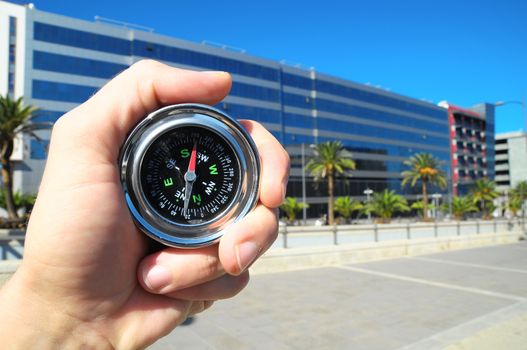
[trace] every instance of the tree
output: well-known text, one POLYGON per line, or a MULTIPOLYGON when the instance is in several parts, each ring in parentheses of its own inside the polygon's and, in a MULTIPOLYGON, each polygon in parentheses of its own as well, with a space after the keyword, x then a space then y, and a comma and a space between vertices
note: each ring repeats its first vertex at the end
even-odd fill
POLYGON ((341 141, 329 141, 316 145, 314 150, 315 156, 306 165, 306 170, 309 171, 316 181, 320 181, 323 179, 327 179, 328 187, 328 221, 330 225, 334 225, 334 211, 333 207, 334 201, 334 179, 336 174, 344 174, 347 170, 351 170, 355 169, 355 163, 351 158, 351 154, 343 148, 341 141))
MULTIPOLYGON (((451 206, 452 210, 452 214, 453 214, 455 219, 460 220, 464 220, 466 214, 470 212, 475 212, 479 210, 471 198, 467 196, 456 196, 452 198, 452 202, 451 206)), ((444 210, 448 210, 448 205, 446 205, 444 210)))
POLYGON ((21 97, 15 100, 8 96, 0 96, 0 164, 2 167, 1 171, 6 200, 6 207, 9 219, 14 219, 18 218, 14 201, 13 192, 11 156, 13 152, 14 144, 14 140, 16 136, 22 133, 26 133, 38 139, 40 139, 34 132, 39 129, 49 128, 52 125, 48 123, 35 123, 31 121, 35 115, 37 108, 33 106, 23 104, 23 98, 21 97))
POLYGON ((334 205, 335 211, 345 220, 343 221, 348 221, 351 216, 353 212, 363 210, 363 205, 359 201, 355 200, 348 196, 344 197, 339 197, 334 201, 334 205))
POLYGON ((366 205, 366 209, 374 213, 381 218, 381 222, 385 223, 389 223, 394 213, 399 212, 406 212, 410 211, 407 201, 404 197, 396 193, 392 190, 385 189, 382 193, 375 193, 371 202, 366 205))
POLYGON ((518 212, 522 207, 522 202, 520 198, 518 197, 513 196, 509 196, 508 202, 506 204, 506 208, 511 212, 513 217, 516 217, 518 212))
POLYGON ((514 200, 518 202, 520 208, 522 208, 522 216, 524 219, 525 215, 525 206, 524 204, 527 199, 527 181, 520 181, 511 191, 511 201, 514 200))
MULTIPOLYGON (((416 201, 411 204, 411 209, 417 210, 421 212, 422 214, 424 206, 424 203, 421 199, 420 201, 416 201)), ((435 207, 434 204, 429 204, 428 203, 427 208, 432 210, 436 208, 435 207)))
POLYGON ((482 213, 483 218, 489 218, 490 216, 489 212, 491 208, 488 203, 493 201, 499 194, 496 190, 496 185, 493 181, 486 179, 479 179, 475 181, 475 182, 470 194, 473 200, 474 204, 478 205, 479 209, 482 213))
POLYGON ((403 163, 411 168, 408 170, 404 171, 400 174, 403 176, 402 185, 404 186, 409 182, 412 187, 414 187, 418 181, 421 181, 423 201, 423 220, 428 220, 428 184, 438 185, 441 188, 445 188, 447 184, 446 174, 439 168, 440 164, 440 161, 428 153, 417 153, 408 160, 403 163))
MULTIPOLYGON (((22 194, 19 190, 13 193, 14 204, 17 211, 23 207, 27 213, 31 211, 34 205, 36 200, 36 196, 32 194, 22 194)), ((0 190, 0 207, 6 209, 7 209, 6 198, 6 190, 0 190)))
POLYGON ((296 215, 305 208, 309 208, 309 205, 303 202, 298 202, 295 198, 291 197, 286 197, 284 201, 280 207, 280 209, 282 209, 286 215, 289 222, 294 222, 296 219, 296 215))

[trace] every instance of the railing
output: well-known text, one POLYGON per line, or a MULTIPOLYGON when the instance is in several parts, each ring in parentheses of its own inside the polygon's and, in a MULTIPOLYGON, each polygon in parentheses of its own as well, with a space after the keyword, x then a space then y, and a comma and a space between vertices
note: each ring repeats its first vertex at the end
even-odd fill
POLYGON ((5 232, 0 232, 0 246, 1 260, 18 260, 22 258, 23 254, 23 250, 25 239, 25 235, 24 231, 18 230, 0 230, 5 232))
POLYGON ((304 246, 331 245, 388 241, 393 240, 410 240, 414 239, 486 234, 509 233, 514 231, 527 233, 525 222, 518 220, 479 220, 475 221, 460 221, 425 223, 408 223, 356 225, 314 226, 289 226, 281 225, 279 229, 279 238, 272 247, 288 248, 304 246))
MULTIPOLYGON (((279 236, 272 248, 286 248, 327 245, 351 244, 355 243, 380 242, 399 240, 412 240, 426 238, 433 238, 470 235, 507 233, 516 232, 526 234, 527 230, 525 221, 517 220, 479 220, 475 221, 462 221, 423 223, 366 224, 323 226, 279 226, 279 236)), ((18 260, 22 258, 25 240, 25 232, 18 230, 0 230, 0 240, 1 260, 18 260)))

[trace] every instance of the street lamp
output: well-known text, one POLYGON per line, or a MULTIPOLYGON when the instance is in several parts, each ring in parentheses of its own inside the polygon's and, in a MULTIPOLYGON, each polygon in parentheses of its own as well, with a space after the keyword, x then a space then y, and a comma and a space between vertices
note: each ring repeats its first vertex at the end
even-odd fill
POLYGON ((442 197, 442 195, 438 193, 435 193, 431 195, 434 200, 434 217, 437 222, 437 215, 438 211, 437 209, 439 205, 439 199, 443 198, 442 197))
MULTIPOLYGON (((367 197, 367 201, 368 205, 370 201, 370 196, 372 195, 374 191, 372 189, 368 188, 363 192, 367 197)), ((371 222, 371 210, 368 210, 368 220, 370 224, 371 222)))
POLYGON ((524 131, 527 131, 527 104, 525 100, 525 98, 524 97, 521 101, 517 100, 505 101, 497 101, 494 105, 497 107, 503 106, 509 104, 518 104, 522 106, 522 113, 525 123, 524 128, 525 126, 524 131))
MULTIPOLYGON (((306 172, 305 168, 306 164, 305 159, 305 143, 301 143, 301 152, 302 174, 302 199, 303 203, 307 205, 306 190, 306 172)), ((306 225, 307 217, 307 208, 304 204, 303 209, 303 223, 304 227, 306 225)), ((309 144, 309 146, 312 150, 316 147, 314 144, 309 144)))

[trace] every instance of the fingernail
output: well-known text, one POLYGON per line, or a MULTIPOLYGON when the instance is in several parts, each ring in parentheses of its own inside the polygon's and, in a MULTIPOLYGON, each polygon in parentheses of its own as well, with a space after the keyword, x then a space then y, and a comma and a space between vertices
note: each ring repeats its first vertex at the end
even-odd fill
POLYGON ((240 271, 240 273, 244 271, 256 258, 260 250, 258 245, 253 242, 245 242, 236 246, 235 250, 238 264, 240 271))
POLYGON ((150 290, 155 291, 159 291, 170 284, 172 276, 170 271, 165 267, 161 265, 156 265, 144 273, 143 276, 144 281, 150 290))
POLYGON ((231 75, 227 72, 223 71, 202 71, 203 74, 211 75, 216 76, 220 76, 231 75))

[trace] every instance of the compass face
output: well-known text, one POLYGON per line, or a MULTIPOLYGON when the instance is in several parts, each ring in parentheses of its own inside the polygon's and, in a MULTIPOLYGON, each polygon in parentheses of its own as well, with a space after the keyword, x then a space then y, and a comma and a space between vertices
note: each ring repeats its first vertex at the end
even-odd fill
POLYGON ((170 222, 186 225, 198 225, 212 221, 228 208, 236 199, 239 187, 240 175, 240 165, 233 149, 223 137, 210 129, 200 126, 184 126, 167 131, 153 141, 146 151, 140 165, 140 181, 146 200, 153 210, 170 222))

